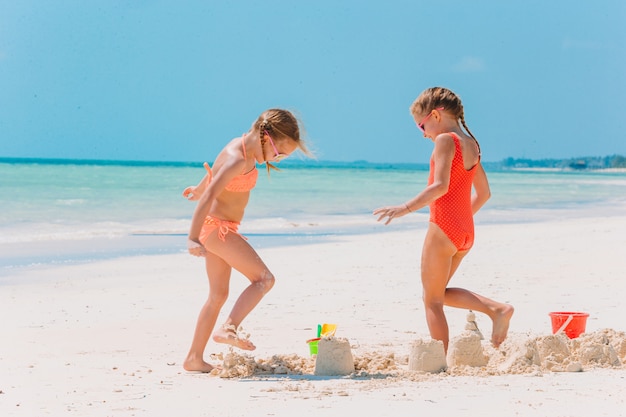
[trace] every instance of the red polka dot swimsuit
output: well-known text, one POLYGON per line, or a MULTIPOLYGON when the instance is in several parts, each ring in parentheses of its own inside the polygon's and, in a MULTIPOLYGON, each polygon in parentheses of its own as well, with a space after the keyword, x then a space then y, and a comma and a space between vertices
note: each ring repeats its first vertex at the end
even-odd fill
MULTIPOLYGON (((478 164, 467 171, 464 166, 463 156, 458 135, 450 133, 454 139, 455 147, 455 153, 452 163, 450 175, 450 182, 448 192, 430 204, 430 221, 440 227, 445 234, 449 238, 459 251, 469 250, 472 246, 474 241, 474 226, 471 199, 472 186, 474 177, 478 164)), ((431 156, 428 185, 433 184, 435 167, 434 160, 431 156)))

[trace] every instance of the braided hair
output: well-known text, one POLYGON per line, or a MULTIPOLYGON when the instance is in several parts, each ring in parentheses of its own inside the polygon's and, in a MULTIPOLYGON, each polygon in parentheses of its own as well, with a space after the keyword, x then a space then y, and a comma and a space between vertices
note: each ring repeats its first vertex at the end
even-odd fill
POLYGON ((428 113, 434 109, 442 107, 448 112, 455 116, 456 120, 459 120, 466 132, 477 142, 477 140, 469 129, 465 121, 464 114, 464 109, 461 100, 455 93, 448 89, 443 87, 432 87, 423 91, 412 104, 410 108, 410 111, 413 116, 422 115, 428 113))
MULTIPOLYGON (((295 142, 300 150, 307 155, 310 154, 304 142, 300 137, 300 125, 296 117, 289 111, 281 109, 268 109, 260 115, 253 125, 253 129, 259 132, 260 140, 262 145, 266 143, 265 133, 269 134, 276 143, 288 139, 295 142)), ((279 170, 276 166, 267 161, 263 146, 263 156, 266 161, 266 165, 269 175, 270 169, 279 170)))

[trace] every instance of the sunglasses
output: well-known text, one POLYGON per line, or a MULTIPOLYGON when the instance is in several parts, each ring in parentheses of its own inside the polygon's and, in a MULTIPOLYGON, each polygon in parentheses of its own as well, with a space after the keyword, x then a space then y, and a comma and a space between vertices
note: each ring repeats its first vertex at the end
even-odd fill
POLYGON ((264 134, 268 136, 271 145, 275 153, 275 155, 273 159, 274 161, 278 162, 284 159, 289 156, 288 154, 284 154, 279 152, 276 147, 272 139, 267 130, 264 130, 264 134))
MULTIPOLYGON (((423 118, 421 122, 417 123, 417 127, 425 134, 424 125, 428 119, 432 114, 433 109, 431 111, 428 115, 423 118)), ((439 111, 444 110, 444 107, 439 107, 435 109, 434 109, 439 111)))

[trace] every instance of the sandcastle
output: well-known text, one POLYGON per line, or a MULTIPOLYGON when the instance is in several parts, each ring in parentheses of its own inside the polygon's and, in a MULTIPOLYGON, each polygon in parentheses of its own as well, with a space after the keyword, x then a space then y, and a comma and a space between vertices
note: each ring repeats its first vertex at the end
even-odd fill
POLYGON ((476 332, 470 331, 465 331, 464 333, 452 339, 449 345, 447 357, 447 362, 449 366, 465 366, 478 367, 487 365, 489 358, 484 353, 480 337, 476 332))
POLYGON ((443 347, 443 342, 434 340, 419 340, 412 343, 409 358, 409 370, 413 371, 428 372, 438 372, 444 370, 449 366, 468 366, 477 367, 484 366, 488 363, 489 359, 484 353, 481 341, 484 338, 477 325, 475 314, 470 310, 466 318, 467 321, 464 333, 452 339, 449 344, 447 357, 443 347))
POLYGON ((322 337, 319 341, 314 373, 316 375, 325 376, 348 375, 355 371, 354 361, 351 350, 350 344, 348 340, 344 338, 339 338, 333 336, 329 337, 322 337))
POLYGON ((447 365, 443 342, 438 340, 417 340, 412 343, 409 356, 409 370, 423 372, 439 372, 446 369, 447 365))
POLYGON ((477 325, 475 314, 470 310, 466 318, 467 322, 465 327, 465 331, 460 335, 452 339, 449 344, 447 358, 447 362, 449 366, 465 366, 478 367, 487 365, 489 358, 484 353, 483 347, 481 342, 484 338, 477 325))

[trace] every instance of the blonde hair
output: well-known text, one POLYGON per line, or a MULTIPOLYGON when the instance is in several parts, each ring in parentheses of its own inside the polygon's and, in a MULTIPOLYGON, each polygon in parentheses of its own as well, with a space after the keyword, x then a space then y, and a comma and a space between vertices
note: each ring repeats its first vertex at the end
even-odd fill
MULTIPOLYGON (((268 109, 261 114, 251 127, 259 132, 261 143, 264 144, 266 140, 264 136, 266 131, 276 143, 285 140, 291 140, 295 142, 298 149, 309 157, 311 154, 300 134, 301 127, 297 118, 289 111, 281 109, 268 109)), ((270 169, 279 170, 276 166, 266 161, 267 170, 269 174, 270 169)))
POLYGON ((467 133, 475 140, 476 139, 467 126, 464 117, 464 110, 460 99, 455 93, 448 89, 443 87, 432 87, 423 91, 411 105, 410 111, 414 118, 418 116, 426 114, 435 109, 442 107, 449 113, 462 123, 461 124, 467 133))

